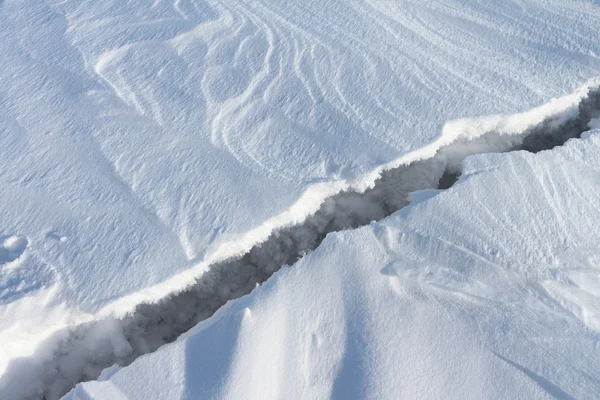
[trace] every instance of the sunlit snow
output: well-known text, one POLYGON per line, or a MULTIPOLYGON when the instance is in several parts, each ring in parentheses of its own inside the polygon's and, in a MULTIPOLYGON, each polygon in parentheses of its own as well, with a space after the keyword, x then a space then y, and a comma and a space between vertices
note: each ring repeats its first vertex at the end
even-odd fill
POLYGON ((398 0, 224 0, 126 1, 0 0, 0 347, 0 399, 59 397, 81 380, 99 378, 102 369, 118 361, 131 366, 105 370, 100 381, 83 384, 70 393, 73 399, 240 397, 273 398, 599 398, 598 361, 600 321, 598 171, 600 116, 593 105, 600 81, 600 6, 596 1, 570 0, 398 0), (178 304, 168 302, 204 277, 211 293, 178 304), (554 150, 533 154, 514 150, 540 150, 558 145, 554 150), (184 340, 174 340, 191 327, 184 340))

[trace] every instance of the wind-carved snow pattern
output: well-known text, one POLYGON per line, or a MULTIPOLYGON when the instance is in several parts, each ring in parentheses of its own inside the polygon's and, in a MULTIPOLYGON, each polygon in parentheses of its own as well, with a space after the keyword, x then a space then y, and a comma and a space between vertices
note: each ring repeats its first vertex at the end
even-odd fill
POLYGON ((409 196, 412 192, 429 189, 446 190, 456 183, 460 175, 460 164, 468 155, 521 150, 537 152, 559 146, 572 138, 578 138, 600 114, 600 89, 590 89, 578 104, 578 112, 571 116, 560 113, 548 116, 540 123, 517 134, 491 130, 473 139, 458 139, 437 151, 432 157, 382 172, 371 188, 363 192, 343 192, 327 199, 316 213, 300 224, 276 231, 264 242, 256 245, 246 254, 238 258, 215 264, 197 280, 195 284, 156 303, 138 305, 133 312, 123 318, 108 318, 64 329, 45 341, 31 357, 13 360, 0 385, 0 390, 8 394, 7 398, 57 399, 79 382, 97 378, 104 369, 115 364, 127 365, 140 356, 157 350, 160 346, 172 342, 199 322, 208 318, 228 301, 246 295, 284 266, 290 266, 307 253, 316 249, 328 233, 356 228, 385 217, 410 204, 409 196))

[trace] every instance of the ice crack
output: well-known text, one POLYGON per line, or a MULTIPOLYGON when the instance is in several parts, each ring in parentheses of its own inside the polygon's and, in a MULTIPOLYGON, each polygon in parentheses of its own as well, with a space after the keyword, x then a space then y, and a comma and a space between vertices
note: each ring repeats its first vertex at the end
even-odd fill
POLYGON ((571 119, 561 115, 549 115, 540 123, 517 134, 491 130, 473 139, 460 139, 438 150, 435 156, 383 172, 372 188, 362 192, 343 192, 327 199, 316 213, 300 224, 276 231, 264 242, 256 245, 246 254, 238 258, 215 264, 191 286, 156 303, 138 305, 133 312, 121 319, 108 318, 65 329, 47 340, 33 356, 12 361, 7 373, 0 382, 0 389, 6 393, 3 398, 57 399, 79 382, 97 378, 103 369, 115 364, 126 365, 143 355, 154 351, 164 344, 172 342, 199 322, 206 319, 227 302, 249 293, 282 267, 291 265, 306 254, 316 249, 328 233, 360 227, 386 217, 409 204, 409 194, 415 191, 429 189, 448 189, 456 183, 460 175, 460 164, 468 155, 521 150, 536 152, 562 145, 569 139, 580 137, 600 115, 600 89, 590 89, 580 102, 576 114, 571 119))

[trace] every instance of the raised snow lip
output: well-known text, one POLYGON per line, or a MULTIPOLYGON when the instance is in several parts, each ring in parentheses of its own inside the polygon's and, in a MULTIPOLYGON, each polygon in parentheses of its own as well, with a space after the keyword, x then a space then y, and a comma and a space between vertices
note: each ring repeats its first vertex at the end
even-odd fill
POLYGON ((115 364, 127 365, 140 356, 154 351, 164 344, 172 342, 199 322, 206 319, 227 302, 247 294, 284 266, 291 265, 306 254, 317 248, 328 233, 360 227, 383 218, 408 205, 410 192, 428 189, 447 189, 453 186, 460 175, 460 164, 468 155, 521 150, 536 152, 559 146, 589 130, 589 123, 600 116, 600 87, 588 91, 578 104, 576 113, 569 119, 562 114, 550 114, 540 123, 521 132, 509 133, 492 130, 474 139, 459 139, 439 149, 432 157, 382 172, 372 187, 362 192, 345 191, 328 198, 315 213, 299 224, 273 232, 265 242, 255 245, 245 255, 215 264, 192 285, 156 303, 138 305, 134 311, 122 318, 107 318, 64 329, 43 342, 31 357, 12 360, 0 382, 0 397, 8 399, 58 399, 79 382, 98 378, 102 370, 115 364))

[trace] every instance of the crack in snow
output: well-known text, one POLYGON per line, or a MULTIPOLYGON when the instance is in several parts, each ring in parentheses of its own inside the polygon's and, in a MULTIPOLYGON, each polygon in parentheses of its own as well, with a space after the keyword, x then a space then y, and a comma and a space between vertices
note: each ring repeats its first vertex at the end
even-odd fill
POLYGON ((292 265, 306 254, 316 249, 328 233, 360 227, 383 218, 408 205, 410 192, 428 189, 448 189, 456 183, 460 175, 461 162, 469 155, 475 154, 521 150, 536 152, 562 145, 569 139, 580 137, 594 119, 600 117, 600 89, 590 89, 578 104, 578 114, 569 119, 557 114, 548 116, 544 121, 518 134, 508 134, 497 131, 491 131, 474 139, 460 139, 438 150, 433 157, 384 171, 371 188, 363 192, 342 192, 327 199, 316 213, 300 224, 273 232, 265 242, 256 245, 246 254, 237 258, 215 264, 197 280, 195 284, 156 303, 138 305, 133 312, 122 318, 107 318, 64 329, 46 340, 31 357, 12 360, 7 372, 0 382, 0 388, 8 389, 8 398, 56 399, 68 392, 77 383, 99 377, 102 370, 115 364, 128 365, 137 358, 175 340, 198 323, 208 318, 228 301, 246 295, 284 266, 292 265))

